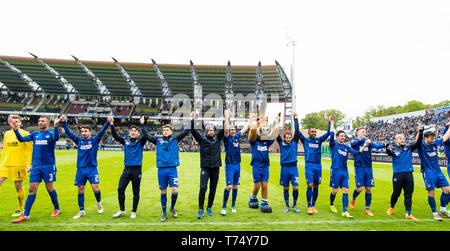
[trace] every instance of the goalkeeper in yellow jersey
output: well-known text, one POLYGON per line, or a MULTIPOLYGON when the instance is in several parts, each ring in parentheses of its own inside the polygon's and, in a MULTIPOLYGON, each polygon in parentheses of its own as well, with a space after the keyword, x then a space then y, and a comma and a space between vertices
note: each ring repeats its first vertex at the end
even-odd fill
MULTIPOLYGON (((3 149, 0 160, 0 187, 6 179, 11 176, 15 185, 19 206, 18 210, 11 217, 17 217, 23 214, 24 210, 25 196, 23 186, 23 182, 26 177, 26 172, 31 169, 32 150, 33 146, 31 142, 19 142, 13 130, 9 130, 4 134, 3 145, 3 149)), ((20 116, 16 115, 11 115, 8 119, 16 122, 19 126, 21 125, 20 116)), ((20 133, 24 136, 30 133, 19 128, 20 133)))

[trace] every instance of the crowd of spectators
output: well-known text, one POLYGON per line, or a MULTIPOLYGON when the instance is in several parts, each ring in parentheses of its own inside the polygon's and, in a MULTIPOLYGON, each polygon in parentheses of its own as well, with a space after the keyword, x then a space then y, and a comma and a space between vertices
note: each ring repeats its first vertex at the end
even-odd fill
POLYGON ((423 115, 407 117, 401 117, 389 120, 380 120, 376 122, 369 122, 366 127, 368 137, 374 141, 379 142, 393 142, 395 135, 402 133, 404 134, 408 142, 414 141, 417 133, 417 128, 420 123, 426 127, 434 127, 437 132, 438 138, 440 134, 443 135, 443 131, 446 123, 450 120, 450 111, 442 111, 438 112, 430 113, 423 115))

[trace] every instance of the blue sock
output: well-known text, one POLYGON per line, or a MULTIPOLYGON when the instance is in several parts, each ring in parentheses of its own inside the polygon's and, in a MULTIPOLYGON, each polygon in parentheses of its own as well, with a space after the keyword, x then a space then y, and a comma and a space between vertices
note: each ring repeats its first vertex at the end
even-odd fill
POLYGON ((286 207, 289 207, 289 189, 283 189, 283 193, 286 207))
POLYGON ((308 207, 311 207, 312 205, 313 189, 309 187, 307 187, 306 194, 307 204, 308 202, 308 207))
POLYGON ((57 196, 56 190, 53 190, 53 191, 49 193, 51 200, 54 206, 55 211, 56 210, 60 210, 57 196))
POLYGON ((171 200, 171 208, 170 208, 171 210, 174 209, 176 202, 177 201, 178 193, 172 193, 171 200))
POLYGON ((222 208, 226 208, 227 206, 227 202, 229 197, 230 191, 225 188, 224 191, 223 200, 223 204, 222 208))
POLYGON ((336 195, 333 195, 331 192, 330 195, 330 205, 334 205, 334 202, 336 195))
POLYGON ((27 197, 24 208, 25 212, 24 210, 24 215, 27 217, 29 217, 32 206, 33 205, 36 198, 36 194, 32 194, 31 196, 30 193, 27 197))
POLYGON ((294 207, 297 203, 298 195, 298 190, 294 190, 292 191, 293 201, 293 205, 294 207))
POLYGON ((436 203, 434 197, 428 196, 428 202, 431 209, 433 213, 434 213, 438 212, 436 210, 436 203))
POLYGON ((356 188, 353 192, 352 197, 353 200, 355 200, 358 196, 360 194, 357 190, 356 188))
POLYGON ((312 206, 315 206, 317 198, 318 198, 318 188, 313 188, 312 197, 312 206))
POLYGON ((450 197, 449 194, 442 193, 440 199, 440 206, 442 207, 446 207, 448 203, 449 197, 450 197))
POLYGON ((99 189, 98 193, 94 193, 95 197, 97 202, 101 202, 101 193, 99 189))
POLYGON ((348 194, 344 194, 344 192, 342 196, 343 212, 347 212, 348 204, 349 200, 348 199, 348 194))
POLYGON ((366 204, 365 205, 365 209, 370 209, 370 207, 372 199, 372 194, 370 193, 365 193, 365 200, 366 204))
POLYGON ((161 194, 161 198, 160 199, 162 208, 163 214, 166 214, 167 197, 167 194, 161 194))
POLYGON ((235 204, 238 192, 238 191, 237 187, 236 189, 233 189, 232 192, 232 207, 235 207, 235 204))
POLYGON ((80 211, 83 211, 84 209, 84 204, 85 198, 84 193, 79 193, 78 196, 78 203, 80 211))

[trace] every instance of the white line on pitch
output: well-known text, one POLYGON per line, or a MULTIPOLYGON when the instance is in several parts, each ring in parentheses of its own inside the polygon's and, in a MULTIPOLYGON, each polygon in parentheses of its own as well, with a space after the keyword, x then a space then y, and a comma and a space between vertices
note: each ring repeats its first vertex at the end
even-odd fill
MULTIPOLYGON (((65 223, 36 223, 30 222, 23 224, 19 225, 25 227, 46 226, 122 226, 134 226, 158 226, 185 225, 257 225, 261 224, 268 225, 278 225, 301 224, 337 224, 376 223, 409 222, 413 222, 405 219, 381 220, 360 220, 348 219, 350 220, 334 221, 328 221, 324 220, 318 221, 289 221, 267 222, 179 222, 173 221, 165 223, 155 222, 128 222, 106 223, 85 223, 81 222, 65 223)), ((422 219, 418 222, 428 222, 435 221, 434 219, 422 219)), ((0 226, 5 225, 11 226, 11 222, 7 224, 0 224, 0 226)))

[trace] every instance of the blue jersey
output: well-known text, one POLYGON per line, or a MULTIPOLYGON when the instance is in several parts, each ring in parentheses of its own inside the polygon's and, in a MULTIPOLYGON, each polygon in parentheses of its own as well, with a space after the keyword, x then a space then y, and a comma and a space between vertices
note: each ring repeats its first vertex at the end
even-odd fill
POLYGON ((141 135, 135 139, 132 138, 128 136, 125 138, 119 136, 116 131, 114 125, 111 125, 111 131, 114 138, 124 146, 124 165, 127 166, 142 166, 143 152, 143 148, 147 140, 146 138, 141 135))
POLYGON ((250 163, 252 166, 255 165, 266 167, 270 165, 269 156, 269 149, 270 145, 275 141, 271 140, 251 140, 249 141, 251 148, 252 155, 251 158, 251 163, 250 163))
POLYGON ((77 168, 93 167, 97 167, 97 157, 98 147, 101 140, 104 134, 109 126, 109 122, 106 122, 102 129, 98 133, 96 136, 86 139, 77 136, 71 132, 65 120, 62 124, 66 134, 72 139, 77 146, 77 168))
POLYGON ((13 130, 19 142, 23 142, 32 141, 33 143, 32 162, 32 166, 55 166, 55 147, 56 143, 59 139, 59 131, 58 127, 55 127, 55 130, 48 129, 45 131, 34 131, 30 134, 26 136, 22 137, 18 130, 13 130))
POLYGON ((223 137, 224 144, 226 155, 225 159, 225 163, 232 164, 236 164, 241 162, 240 144, 239 141, 241 135, 240 131, 236 133, 234 137, 230 135, 226 136, 223 137))
POLYGON ((392 149, 387 148, 387 154, 392 157, 393 167, 393 173, 411 172, 415 171, 414 170, 412 162, 412 152, 420 146, 423 137, 423 133, 420 133, 419 136, 418 140, 416 143, 402 146, 396 145, 392 146, 392 149))
MULTIPOLYGON (((357 168, 372 168, 372 148, 377 148, 375 149, 381 148, 386 146, 383 144, 377 144, 372 142, 371 144, 366 146, 366 147, 362 153, 358 155, 355 155, 354 163, 354 167, 357 168)), ((362 139, 354 140, 351 144, 352 148, 358 151, 363 147, 365 142, 368 138, 364 138, 362 139)))
MULTIPOLYGON (((450 174, 450 139, 447 139, 444 143, 443 141, 444 146, 445 154, 447 157, 447 169, 449 172, 450 174)), ((444 130, 444 134, 446 133, 449 128, 449 126, 446 126, 444 130)))
POLYGON ((334 132, 330 132, 330 144, 331 156, 332 162, 331 169, 334 169, 348 171, 347 166, 348 154, 351 153, 355 155, 358 155, 362 153, 358 151, 357 151, 350 147, 346 145, 337 143, 334 139, 334 132))
POLYGON ((443 142, 443 141, 442 137, 441 139, 436 139, 433 144, 428 145, 423 141, 418 148, 418 151, 421 162, 421 171, 423 172, 426 170, 431 170, 437 173, 440 173, 441 171, 440 167, 438 163, 438 154, 437 150, 439 145, 443 142))
MULTIPOLYGON (((300 131, 301 130, 296 130, 296 134, 298 134, 298 136, 303 145, 305 153, 305 162, 307 163, 311 163, 320 164, 321 162, 321 144, 327 139, 330 134, 330 125, 329 123, 328 128, 326 133, 320 137, 314 139, 306 138, 303 135, 300 131)), ((297 123, 295 118, 294 121, 294 125, 297 124, 298 126, 298 121, 297 123)))
POLYGON ((178 144, 190 131, 190 129, 186 129, 177 135, 171 135, 167 137, 161 136, 150 136, 146 128, 141 124, 143 134, 145 138, 152 143, 156 145, 156 165, 158 168, 171 167, 175 167, 180 165, 178 144))
MULTIPOLYGON (((276 139, 279 145, 280 149, 280 164, 282 167, 285 166, 296 166, 298 161, 297 158, 299 135, 298 132, 297 134, 296 132, 290 143, 288 143, 284 140, 278 135, 276 139)), ((297 119, 294 119, 294 121, 295 131, 299 131, 297 119)))

